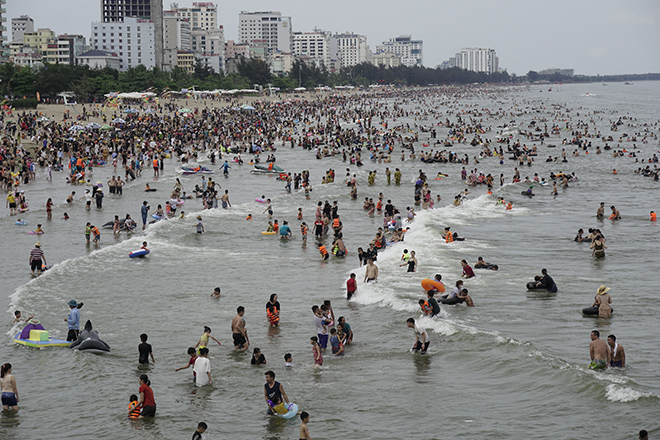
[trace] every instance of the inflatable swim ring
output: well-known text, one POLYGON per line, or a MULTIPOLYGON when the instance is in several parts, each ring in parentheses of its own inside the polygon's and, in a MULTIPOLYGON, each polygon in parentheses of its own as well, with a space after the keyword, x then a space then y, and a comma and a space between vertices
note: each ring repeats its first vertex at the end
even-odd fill
POLYGON ((260 234, 265 235, 275 235, 278 234, 274 231, 264 231, 260 234))
POLYGON ((144 190, 146 191, 144 192, 155 192, 158 190, 155 188, 149 188, 144 190))
POLYGON ((530 194, 525 191, 522 191, 521 194, 524 195, 525 195, 529 197, 532 197, 536 194, 530 194))
POLYGON ((147 249, 140 249, 130 253, 129 256, 131 258, 142 258, 149 254, 151 252, 147 249))
POLYGON ((255 202, 260 203, 266 203, 266 200, 265 199, 257 198, 256 197, 255 202))
POLYGON ((15 225, 23 226, 28 224, 29 223, 25 220, 21 220, 23 221, 17 221, 16 220, 15 225))
POLYGON ((286 419, 290 419, 297 415, 298 409, 298 404, 293 403, 286 404, 282 403, 274 408, 273 415, 282 418, 286 419), (278 410, 281 405, 287 412, 283 413, 279 413, 278 410))
MULTIPOLYGON (((592 307, 582 308, 582 314, 586 316, 591 316, 598 317, 599 313, 598 312, 598 308, 599 307, 596 306, 592 307)), ((614 309, 612 308, 611 307, 612 314, 614 313, 614 309)))
POLYGON ((160 216, 155 213, 151 215, 151 217, 157 220, 160 220, 164 218, 163 216, 160 216))
POLYGON ((435 289, 440 292, 445 292, 445 285, 433 279, 424 278, 421 282, 422 287, 427 291, 432 290, 430 289, 435 289))
POLYGON ((460 303, 460 299, 457 297, 451 297, 453 298, 438 299, 438 303, 439 302, 446 305, 454 305, 460 303))
POLYGON ((41 231, 43 232, 32 231, 28 231, 27 234, 34 235, 41 235, 45 232, 41 231))

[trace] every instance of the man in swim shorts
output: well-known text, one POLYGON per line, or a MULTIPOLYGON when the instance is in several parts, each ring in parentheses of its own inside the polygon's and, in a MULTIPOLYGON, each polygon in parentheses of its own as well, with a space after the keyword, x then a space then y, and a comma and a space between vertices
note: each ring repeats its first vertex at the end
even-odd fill
POLYGON ((367 283, 369 282, 376 281, 378 276, 378 267, 374 264, 373 260, 369 259, 367 262, 367 266, 366 267, 364 280, 363 282, 367 283))
POLYGON ((407 327, 413 329, 415 334, 415 343, 413 347, 413 351, 418 352, 425 354, 430 344, 430 340, 427 333, 425 329, 418 324, 416 324, 414 318, 409 318, 407 321, 407 327))
POLYGON ((610 367, 625 368, 625 352, 623 347, 616 342, 616 335, 610 334, 607 338, 607 344, 609 348, 611 353, 610 362, 610 367))
POLYGON ((606 369, 610 361, 610 351, 607 343, 599 338, 600 334, 598 330, 593 330, 591 333, 590 353, 591 361, 589 368, 595 370, 606 369))
POLYGON ((237 314, 232 320, 231 327, 235 350, 244 351, 249 347, 249 340, 245 326, 245 321, 243 318, 246 309, 242 306, 237 307, 237 314))

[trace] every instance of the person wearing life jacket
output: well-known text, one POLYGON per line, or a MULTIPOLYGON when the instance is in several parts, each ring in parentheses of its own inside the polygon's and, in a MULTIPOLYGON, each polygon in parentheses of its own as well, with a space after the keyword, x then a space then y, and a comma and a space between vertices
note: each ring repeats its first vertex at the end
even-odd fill
POLYGON ((249 213, 246 218, 246 221, 252 220, 252 215, 253 214, 249 213))
POLYGON ((131 419, 138 419, 140 415, 140 410, 138 402, 138 397, 134 394, 130 396, 129 400, 130 402, 128 406, 128 417, 131 419))
POLYGON ((94 243, 98 243, 100 239, 100 232, 98 228, 96 226, 92 225, 90 226, 91 230, 91 231, 94 236, 93 241, 94 243))
POLYGON ((340 234, 343 227, 343 226, 339 218, 339 216, 335 216, 335 217, 332 224, 332 229, 333 227, 335 237, 336 237, 340 234))
POLYGON ((268 307, 267 312, 267 317, 271 326, 277 326, 279 323, 280 318, 279 316, 279 312, 276 306, 272 305, 268 307))
POLYGON ((327 260, 329 258, 329 254, 326 248, 323 244, 319 244, 318 246, 320 254, 322 255, 323 260, 327 260))
POLYGON ((274 220, 273 227, 273 231, 277 233, 279 232, 279 225, 278 220, 274 220))
POLYGON ((273 167, 273 162, 270 162, 267 168, 269 170, 267 171, 272 171, 273 167))
POLYGON ((506 207, 505 210, 512 210, 512 202, 509 202, 506 207))
POLYGON ((159 175, 159 163, 157 158, 155 156, 152 162, 152 166, 154 171, 154 177, 158 177, 159 175))
POLYGON ((651 211, 650 214, 650 221, 656 221, 657 219, 656 213, 653 211, 651 211))
POLYGON ((425 316, 430 316, 432 312, 432 310, 430 304, 425 300, 424 299, 420 299, 419 302, 420 307, 425 316))
POLYGON ((450 227, 445 227, 445 237, 446 243, 452 243, 454 240, 453 235, 450 230, 450 227))

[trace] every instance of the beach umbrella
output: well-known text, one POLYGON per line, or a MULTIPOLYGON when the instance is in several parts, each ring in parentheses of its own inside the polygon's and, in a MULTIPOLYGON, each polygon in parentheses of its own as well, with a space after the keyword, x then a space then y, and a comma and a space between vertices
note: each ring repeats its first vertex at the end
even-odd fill
POLYGON ((42 116, 37 119, 36 118, 36 122, 46 122, 50 121, 50 119, 44 116, 42 116))
POLYGON ((191 113, 192 112, 191 110, 186 108, 181 108, 183 109, 178 110, 178 113, 183 114, 191 113))
POLYGON ((112 119, 112 123, 119 124, 123 124, 127 122, 123 119, 121 118, 117 118, 113 120, 112 119))
POLYGON ((101 128, 101 127, 102 126, 95 122, 91 122, 85 126, 86 130, 87 128, 88 130, 101 128))
POLYGON ((85 130, 83 129, 85 128, 80 125, 74 125, 67 130, 70 132, 75 132, 85 130))
POLYGON ((255 107, 245 104, 243 104, 240 108, 244 110, 255 110, 255 107))
POLYGON ((129 108, 127 110, 126 108, 123 112, 128 114, 132 114, 139 113, 139 111, 135 109, 129 108))
POLYGON ((114 128, 108 125, 103 125, 102 127, 101 125, 101 130, 111 130, 114 128))
POLYGON ((304 87, 298 87, 293 89, 295 90, 293 91, 304 91, 307 89, 304 87))
POLYGON ((155 113, 155 111, 153 109, 149 108, 145 110, 144 109, 144 113, 151 114, 155 113))

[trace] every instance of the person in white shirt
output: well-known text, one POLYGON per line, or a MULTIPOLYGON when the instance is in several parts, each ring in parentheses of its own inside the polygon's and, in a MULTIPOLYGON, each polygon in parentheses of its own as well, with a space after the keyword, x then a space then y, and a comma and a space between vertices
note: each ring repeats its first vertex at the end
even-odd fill
POLYGON ((196 385, 199 387, 212 384, 210 359, 209 361, 208 357, 209 349, 204 347, 199 350, 199 356, 196 360, 194 364, 193 369, 196 375, 196 385))
POLYGON ((425 329, 418 324, 416 324, 414 318, 409 318, 407 321, 407 327, 414 329, 415 337, 415 343, 412 350, 416 352, 418 351, 422 354, 425 354, 427 350, 430 343, 430 340, 427 333, 425 329))

